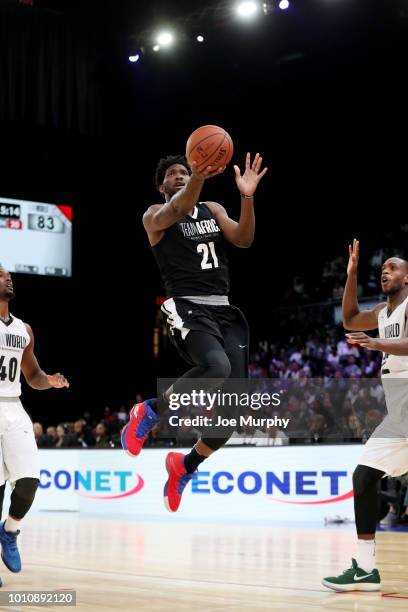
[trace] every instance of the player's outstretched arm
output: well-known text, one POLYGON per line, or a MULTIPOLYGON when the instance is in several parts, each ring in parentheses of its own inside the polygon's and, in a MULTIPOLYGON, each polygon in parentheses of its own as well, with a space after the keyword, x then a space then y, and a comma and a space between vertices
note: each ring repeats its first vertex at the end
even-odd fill
POLYGON ((69 383, 62 374, 58 373, 53 375, 47 375, 40 367, 34 352, 34 336, 31 327, 26 324, 27 331, 30 337, 30 344, 25 348, 22 359, 21 366, 22 371, 27 382, 32 388, 39 390, 44 390, 52 388, 58 388, 69 387, 69 383))
POLYGON ((356 331, 370 330, 377 329, 378 325, 378 313, 385 305, 385 303, 380 303, 373 309, 360 311, 357 296, 357 274, 359 254, 359 240, 353 239, 353 245, 349 245, 349 260, 347 268, 347 279, 343 295, 342 310, 343 324, 345 329, 356 331))
POLYGON ((241 196, 241 210, 239 222, 232 220, 223 206, 213 202, 207 203, 215 215, 218 224, 226 240, 238 247, 245 248, 250 247, 254 239, 255 232, 254 195, 260 181, 269 169, 265 168, 262 171, 262 158, 258 152, 252 163, 250 153, 247 153, 245 165, 245 171, 242 176, 238 166, 234 166, 236 183, 241 196))
POLYGON ((210 165, 202 171, 198 171, 196 162, 193 162, 191 166, 192 172, 191 177, 186 186, 175 194, 169 201, 162 205, 155 205, 150 207, 143 216, 143 223, 147 232, 158 232, 167 229, 192 210, 197 203, 205 180, 222 173, 226 167, 217 168, 215 171, 210 165))
POLYGON ((360 346, 369 350, 377 350, 390 355, 401 356, 408 356, 408 323, 407 319, 408 315, 408 306, 406 306, 405 318, 407 322, 405 326, 404 335, 402 338, 373 338, 362 332, 346 333, 348 343, 360 346))

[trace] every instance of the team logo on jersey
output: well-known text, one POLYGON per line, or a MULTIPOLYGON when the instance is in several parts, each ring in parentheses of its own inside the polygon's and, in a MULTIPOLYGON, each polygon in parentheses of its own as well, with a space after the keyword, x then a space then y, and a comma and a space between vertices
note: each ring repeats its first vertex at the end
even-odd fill
POLYGON ((28 343, 28 341, 26 337, 14 334, 8 333, 0 333, 0 347, 4 349, 25 349, 28 343))
POLYGON ((393 323, 386 326, 385 325, 384 332, 384 338, 399 338, 400 336, 400 324, 398 323, 393 323))
POLYGON ((208 219, 194 222, 184 222, 179 224, 185 238, 193 238, 198 236, 213 235, 218 233, 221 231, 216 222, 215 219, 208 219))

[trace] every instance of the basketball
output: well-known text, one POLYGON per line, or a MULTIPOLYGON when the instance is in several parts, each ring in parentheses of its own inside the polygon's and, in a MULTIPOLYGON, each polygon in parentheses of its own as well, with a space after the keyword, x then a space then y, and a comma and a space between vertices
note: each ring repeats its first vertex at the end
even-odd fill
POLYGON ((187 142, 186 149, 186 156, 189 163, 196 162, 198 171, 202 171, 209 165, 214 169, 227 165, 231 160, 233 153, 233 142, 228 132, 221 127, 213 125, 206 125, 195 130, 190 136, 187 142))

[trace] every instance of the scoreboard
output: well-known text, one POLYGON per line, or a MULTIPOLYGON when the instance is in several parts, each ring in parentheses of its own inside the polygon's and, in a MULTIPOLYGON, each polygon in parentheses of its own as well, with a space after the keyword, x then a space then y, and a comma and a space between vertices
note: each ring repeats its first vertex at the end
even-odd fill
POLYGON ((11 272, 68 277, 72 275, 72 207, 69 206, 4 198, 0 197, 0 264, 11 272))

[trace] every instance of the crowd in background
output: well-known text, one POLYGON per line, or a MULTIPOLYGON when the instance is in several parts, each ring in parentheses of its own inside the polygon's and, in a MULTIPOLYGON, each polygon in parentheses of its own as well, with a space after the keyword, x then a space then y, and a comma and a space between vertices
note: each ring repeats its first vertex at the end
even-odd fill
MULTIPOLYGON (((312 316, 304 316, 303 308, 293 317, 287 310, 288 322, 275 337, 273 342, 260 342, 250 357, 249 364, 250 379, 266 387, 275 381, 286 394, 285 411, 260 412, 258 416, 277 416, 290 419, 290 425, 284 430, 278 428, 265 430, 247 427, 234 433, 230 443, 250 445, 279 445, 291 443, 323 443, 365 441, 383 418, 385 413, 384 395, 380 379, 381 353, 358 348, 347 343, 342 326, 333 324, 333 310, 321 309, 315 310, 312 316)), ((131 405, 113 409, 107 406, 99 413, 85 412, 71 423, 62 423, 45 427, 39 423, 35 424, 38 446, 49 448, 120 448, 120 432, 127 421, 131 405)), ((174 437, 174 431, 166 430, 166 423, 162 422, 150 435, 147 444, 154 446, 184 446, 187 442, 192 444, 201 433, 192 427, 188 432, 181 432, 180 439, 174 437)), ((135 399, 135 404, 144 399, 139 393, 135 399)))
MULTIPOLYGON (((94 448, 98 449, 121 448, 120 437, 121 430, 129 418, 129 413, 130 407, 121 406, 118 410, 112 410, 110 407, 106 406, 101 414, 92 415, 90 411, 86 411, 74 421, 45 426, 38 421, 33 424, 35 437, 38 447, 51 449, 56 448, 94 448)), ((136 402, 144 401, 141 395, 136 395, 136 402)))
MULTIPOLYGON (((305 344, 269 344, 265 351, 260 348, 250 357, 249 371, 252 381, 257 383, 260 391, 266 391, 276 384, 284 398, 281 409, 263 409, 257 412, 256 417, 276 416, 280 418, 290 418, 288 428, 262 428, 250 427, 238 428, 229 443, 249 445, 276 445, 302 443, 364 442, 384 417, 385 411, 384 393, 379 376, 381 353, 363 350, 347 344, 340 327, 333 327, 318 334, 310 334, 305 344)), ((45 430, 40 423, 35 423, 34 427, 38 446, 45 448, 120 448, 120 432, 129 417, 130 406, 122 406, 115 410, 105 406, 103 413, 95 416, 86 411, 75 422, 48 426, 45 430)), ((149 436, 147 444, 154 446, 183 446, 187 443, 194 443, 201 432, 193 427, 174 436, 174 430, 166 429, 166 418, 149 436)), ((144 398, 138 393, 136 403, 144 398)), ((200 413, 199 409, 189 415, 194 416, 200 413)))

